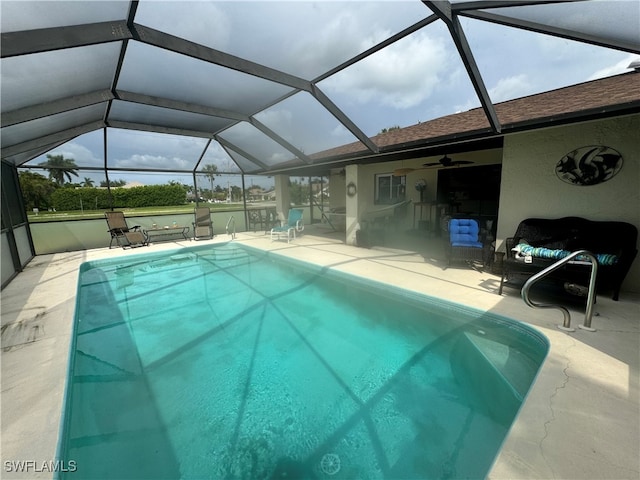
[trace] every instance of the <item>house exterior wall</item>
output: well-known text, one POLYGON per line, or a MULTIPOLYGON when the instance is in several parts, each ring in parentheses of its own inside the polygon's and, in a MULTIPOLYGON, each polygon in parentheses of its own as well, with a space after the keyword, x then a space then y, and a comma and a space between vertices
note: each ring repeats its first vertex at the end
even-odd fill
POLYGON ((276 194, 276 210, 280 220, 285 221, 288 217, 288 212, 291 207, 291 203, 289 189, 289 177, 285 175, 277 175, 274 177, 276 194))
MULTIPOLYGON (((436 204, 438 181, 438 173, 442 168, 423 168, 422 163, 439 161, 442 155, 428 157, 422 157, 409 160, 362 165, 358 166, 357 181, 358 187, 359 209, 352 219, 359 218, 366 214, 385 207, 385 205, 375 205, 375 177, 379 174, 391 174, 395 169, 406 168, 416 169, 406 174, 406 200, 410 200, 411 204, 407 207, 406 216, 400 219, 396 227, 404 231, 418 228, 420 220, 430 222, 429 228, 437 232, 441 225, 435 223, 438 219, 438 208, 436 204), (423 199, 430 204, 421 208, 416 206, 420 201, 420 193, 415 187, 417 181, 423 179, 427 185, 423 199)), ((502 158, 502 149, 492 149, 484 151, 470 152, 455 157, 472 161, 472 166, 499 164, 502 158)), ((332 199, 334 195, 334 184, 332 175, 331 191, 332 199)), ((336 195, 341 194, 347 196, 345 192, 337 191, 336 195)), ((353 234, 360 227, 357 223, 353 234)), ((346 243, 353 244, 350 240, 346 243)), ((468 168, 463 166, 458 168, 468 168)))
POLYGON ((345 189, 346 225, 346 235, 345 240, 348 245, 356 245, 356 233, 360 228, 359 220, 363 206, 362 207, 363 199, 367 197, 367 186, 362 173, 362 167, 357 165, 350 165, 345 168, 345 186, 353 182, 356 186, 356 194, 353 196, 346 195, 345 189))
MULTIPOLYGON (((366 215, 381 209, 386 209, 389 205, 375 205, 375 175, 380 174, 391 174, 394 169, 402 166, 401 162, 389 162, 369 165, 351 165, 346 167, 346 176, 345 181, 347 185, 352 181, 357 187, 356 197, 350 198, 345 193, 346 199, 347 215, 346 244, 356 245, 356 231, 362 228, 361 219, 366 215)), ((432 178, 423 171, 421 175, 417 172, 407 176, 406 200, 412 200, 412 202, 419 202, 419 193, 413 188, 417 178, 432 178)), ((396 227, 403 231, 412 228, 412 206, 407 214, 396 227)), ((432 193, 435 199, 435 186, 432 193)), ((434 181, 428 185, 436 185, 434 181)))
MULTIPOLYGON (((504 139, 503 162, 497 237, 497 251, 504 251, 504 239, 514 234, 520 221, 528 217, 557 218, 568 216, 578 216, 593 220, 625 221, 634 225, 640 230, 640 143, 637 136, 640 131, 640 114, 510 135, 504 139), (589 145, 605 145, 613 148, 622 154, 624 163, 620 172, 610 180, 594 186, 574 186, 560 180, 555 173, 555 166, 562 157, 574 149, 589 145)), ((621 290, 640 292, 640 258, 636 258, 621 290)))

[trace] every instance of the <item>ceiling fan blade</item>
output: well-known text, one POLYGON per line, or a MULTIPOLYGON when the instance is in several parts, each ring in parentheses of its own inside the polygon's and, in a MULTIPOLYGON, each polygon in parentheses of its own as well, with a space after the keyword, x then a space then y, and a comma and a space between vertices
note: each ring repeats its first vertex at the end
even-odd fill
POLYGON ((421 165, 426 168, 435 166, 442 167, 449 167, 454 166, 474 163, 473 161, 461 160, 454 160, 446 155, 440 159, 436 162, 428 162, 421 165))

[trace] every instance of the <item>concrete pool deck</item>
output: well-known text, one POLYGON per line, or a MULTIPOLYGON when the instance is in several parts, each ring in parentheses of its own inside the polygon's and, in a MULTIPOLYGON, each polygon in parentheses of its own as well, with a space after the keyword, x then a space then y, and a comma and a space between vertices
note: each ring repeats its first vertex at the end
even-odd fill
MULTIPOLYGON (((493 479, 640 479, 640 397, 639 393, 640 337, 640 295, 622 292, 620 302, 598 296, 592 326, 598 330, 594 333, 575 328, 576 332, 566 333, 555 328, 563 319, 560 311, 532 309, 525 305, 516 290, 506 289, 502 296, 497 295, 499 276, 466 268, 442 269, 442 261, 435 255, 390 248, 361 249, 323 235, 315 235, 310 230, 288 245, 285 240, 271 242, 268 235, 240 233, 235 241, 286 256, 303 260, 510 317, 534 326, 550 340, 551 349, 539 375, 506 440, 489 476, 493 479)), ((132 250, 100 249, 38 256, 2 291, 1 426, 2 478, 52 478, 54 474, 42 468, 43 463, 55 459, 62 407, 79 266, 84 261, 192 246, 194 242, 168 242, 132 250), (35 461, 25 472, 15 472, 18 461, 35 461)), ((573 327, 582 323, 585 312, 571 309, 573 327)), ((213 240, 196 244, 226 242, 230 238, 221 234, 213 240)))

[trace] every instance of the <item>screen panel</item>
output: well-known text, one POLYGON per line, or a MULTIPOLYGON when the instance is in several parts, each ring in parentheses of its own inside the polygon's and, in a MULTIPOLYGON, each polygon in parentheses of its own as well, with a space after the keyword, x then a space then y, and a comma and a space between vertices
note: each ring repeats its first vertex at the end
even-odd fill
MULTIPOLYGON (((105 106, 101 104, 98 104, 61 113, 6 127, 2 129, 2 147, 15 145, 46 135, 53 134, 96 122, 100 122, 104 116, 105 106)), ((70 139, 75 135, 70 134, 70 139)))
POLYGON ((358 141, 354 135, 311 96, 305 92, 300 92, 257 114, 256 118, 276 133, 308 155, 333 148, 342 145, 358 141))
POLYGON ((108 165, 110 169, 153 170, 172 170, 178 172, 192 172, 198 160, 204 151, 207 141, 206 139, 178 135, 174 135, 152 132, 110 128, 108 134, 108 165))
POLYGON ((243 151, 251 155, 268 166, 273 166, 294 160, 297 158, 294 153, 290 152, 253 126, 246 122, 241 122, 224 131, 220 136, 223 139, 238 147, 243 151))
POLYGON ((567 2, 552 4, 529 5, 481 10, 519 21, 530 22, 544 26, 555 27, 615 43, 624 43, 635 46, 640 50, 640 3, 636 0, 600 0, 596 1, 567 2))
POLYGON ((427 26, 401 40, 320 82, 319 87, 370 137, 390 128, 401 128, 445 115, 478 107, 480 103, 447 29, 439 22, 427 26))
POLYGON ((211 134, 221 129, 228 127, 233 121, 217 117, 161 107, 134 103, 130 102, 114 101, 109 116, 110 121, 120 121, 138 123, 147 125, 198 131, 211 134))
POLYGON ((291 91, 289 87, 173 52, 130 40, 117 88, 122 90, 176 100, 189 103, 228 110, 248 115, 260 110, 283 95, 291 91))
POLYGON ((76 25, 119 20, 126 20, 129 8, 129 2, 121 1, 93 1, 89 2, 71 1, 11 1, 3 0, 0 4, 0 23, 2 32, 9 32, 76 25))
POLYGON ((61 155, 65 158, 73 159, 75 164, 80 168, 104 168, 103 128, 79 136, 71 140, 53 148, 36 157, 24 165, 27 166, 35 166, 47 160, 47 155, 61 155))
POLYGON ((2 113, 29 106, 36 105, 81 94, 110 88, 114 77, 122 41, 104 44, 87 46, 7 58, 3 58, 0 63, 2 70, 2 88, 0 92, 2 113))
POLYGON ((496 103, 556 89, 599 78, 625 72, 633 57, 628 53, 556 37, 472 19, 462 19, 461 21, 492 102, 496 103))
POLYGON ((216 140, 212 140, 209 145, 204 155, 197 168, 198 172, 208 168, 212 168, 219 172, 232 173, 240 173, 240 170, 232 158, 216 140), (207 167, 207 165, 213 165, 213 167, 207 167))
POLYGON ((285 2, 140 2, 136 15, 137 22, 240 57, 307 79, 312 79, 392 35, 430 15, 431 11, 418 1, 368 2, 333 1, 329 2, 289 1, 285 2), (258 24, 269 28, 256 28, 258 24))

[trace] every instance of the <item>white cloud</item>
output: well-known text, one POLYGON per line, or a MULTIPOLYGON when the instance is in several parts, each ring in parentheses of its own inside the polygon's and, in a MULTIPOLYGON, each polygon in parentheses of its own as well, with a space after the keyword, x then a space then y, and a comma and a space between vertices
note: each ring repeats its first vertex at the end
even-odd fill
POLYGON ((287 132, 292 132, 293 128, 293 114, 290 110, 283 108, 272 108, 261 113, 259 117, 260 121, 276 132, 288 141, 293 142, 293 135, 287 132))
POLYGON ((228 44, 231 34, 231 24, 225 11, 213 2, 191 2, 187 4, 182 2, 140 2, 136 16, 136 22, 169 32, 173 35, 180 36, 194 42, 209 46, 214 45, 218 48, 223 48, 228 44))
POLYGON ((243 2, 228 2, 234 6, 230 10, 225 6, 239 35, 233 37, 230 47, 254 60, 303 77, 311 79, 381 41, 384 35, 390 35, 414 23, 428 14, 429 10, 419 2, 402 2, 400 6, 391 2, 336 2, 332 1, 310 2, 288 1, 284 2, 248 3, 243 9, 243 2), (247 29, 247 25, 269 25, 269 29, 247 29))
POLYGON ((330 134, 332 137, 343 138, 347 139, 351 137, 351 134, 343 124, 338 124, 331 130, 330 134))
POLYGON ((48 153, 51 155, 62 155, 66 158, 70 158, 74 160, 77 165, 81 166, 100 167, 104 167, 104 160, 95 156, 91 150, 84 146, 72 141, 61 146, 48 153))
POLYGON ((623 73, 629 71, 629 65, 634 61, 640 61, 640 57, 630 54, 629 56, 621 60, 610 66, 602 68, 594 72, 587 80, 594 80, 623 73))
POLYGON ((210 164, 216 165, 220 171, 230 171, 237 170, 237 166, 232 160, 227 153, 217 141, 212 141, 209 146, 202 160, 199 165, 199 170, 201 170, 205 165, 210 164))
POLYGON ((437 38, 430 37, 423 33, 411 37, 381 51, 338 74, 327 82, 327 88, 334 92, 346 95, 359 104, 373 103, 401 110, 417 106, 431 96, 434 90, 446 75, 449 64, 444 42, 437 38))
POLYGON ((188 161, 178 157, 171 157, 143 154, 135 154, 130 157, 125 159, 117 159, 113 162, 116 168, 129 168, 152 169, 186 169, 193 168, 193 162, 188 161))
POLYGON ((481 106, 479 99, 476 97, 474 97, 469 99, 464 103, 455 105, 455 113, 465 112, 470 110, 481 106))
POLYGON ((519 75, 502 78, 498 81, 495 87, 489 89, 489 93, 491 100, 495 103, 499 102, 524 96, 530 92, 532 87, 526 75, 521 74, 519 75))
POLYGON ((335 15, 315 38, 309 38, 304 42, 293 47, 289 56, 292 63, 302 65, 302 69, 296 68, 298 75, 312 77, 335 66, 339 63, 365 50, 384 38, 382 35, 373 36, 367 33, 369 29, 362 25, 362 19, 354 12, 344 11, 335 15))
POLYGON ((267 163, 272 165, 284 162, 285 161, 291 160, 293 156, 293 154, 288 152, 275 152, 268 156, 268 160, 267 163))
POLYGON ((129 168, 134 166, 133 159, 141 161, 144 168, 163 168, 192 169, 202 153, 206 144, 206 139, 141 131, 111 129, 109 132, 109 163, 111 167, 129 168))
MULTIPOLYGON (((487 87, 492 89, 492 100, 498 101, 551 90, 624 71, 630 60, 630 54, 612 49, 557 37, 493 24, 471 19, 464 19, 463 24, 475 58, 487 87)), ((583 14, 583 6, 566 5, 557 7, 575 9, 577 14, 583 14)))

